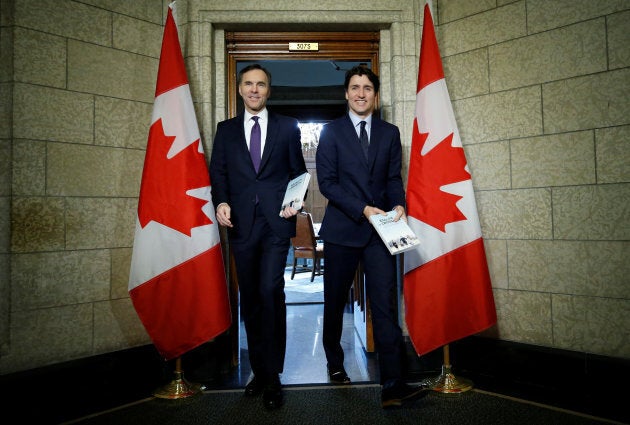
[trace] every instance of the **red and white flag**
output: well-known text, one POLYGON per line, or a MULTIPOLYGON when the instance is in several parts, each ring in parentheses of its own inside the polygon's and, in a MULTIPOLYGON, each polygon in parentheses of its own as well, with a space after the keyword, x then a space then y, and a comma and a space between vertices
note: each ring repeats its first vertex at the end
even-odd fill
POLYGON ((163 36, 152 119, 149 133, 141 185, 129 283, 129 294, 139 317, 160 354, 167 360, 175 358, 223 333, 232 323, 217 221, 211 199, 210 178, 202 145, 171 4, 169 8, 163 36))
POLYGON ((405 319, 411 340, 417 353, 421 355, 454 341, 481 331, 496 323, 496 311, 472 183, 445 81, 442 64, 429 6, 425 4, 414 124, 407 189, 408 223, 422 242, 416 250, 407 251, 404 257, 404 283, 405 319))

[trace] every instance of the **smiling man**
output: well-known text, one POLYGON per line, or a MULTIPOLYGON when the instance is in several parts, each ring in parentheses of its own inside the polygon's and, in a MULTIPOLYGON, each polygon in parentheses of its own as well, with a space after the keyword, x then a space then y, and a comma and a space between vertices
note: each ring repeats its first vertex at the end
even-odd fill
POLYGON ((245 395, 253 397, 262 393, 265 407, 273 409, 283 405, 283 396, 279 375, 283 370, 286 344, 286 310, 284 290, 284 273, 291 237, 296 236, 296 210, 288 206, 278 215, 288 182, 306 171, 301 148, 301 138, 297 120, 269 112, 265 106, 271 92, 271 76, 265 68, 255 64, 244 68, 238 75, 238 89, 245 106, 244 112, 218 124, 211 157, 210 170, 217 221, 228 229, 228 235, 235 264, 240 294, 240 309, 247 335, 249 358, 253 375, 245 390, 245 395))
POLYGON ((369 216, 391 210, 397 211, 396 220, 405 218, 405 196, 401 175, 402 150, 399 129, 375 116, 376 97, 379 90, 379 79, 368 67, 358 66, 346 72, 344 84, 348 110, 346 115, 327 124, 322 130, 316 156, 317 174, 320 191, 329 200, 320 231, 326 247, 324 257, 324 313, 323 340, 330 382, 347 385, 350 381, 344 367, 344 353, 340 343, 343 325, 344 309, 358 264, 363 263, 367 296, 370 302, 375 343, 378 355, 383 408, 393 407, 426 395, 431 388, 424 386, 412 386, 404 382, 402 374, 403 340, 396 310, 396 262, 369 221, 369 216))

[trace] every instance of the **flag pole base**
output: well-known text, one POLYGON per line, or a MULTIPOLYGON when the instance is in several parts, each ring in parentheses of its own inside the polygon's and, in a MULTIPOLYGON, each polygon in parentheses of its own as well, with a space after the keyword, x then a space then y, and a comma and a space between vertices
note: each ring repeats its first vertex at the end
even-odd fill
POLYGON ((456 377, 451 371, 451 365, 442 365, 442 374, 433 381, 433 391, 435 391, 443 394, 454 395, 458 395, 473 389, 473 383, 466 379, 456 377))
POLYGON ((156 398, 173 399, 186 398, 194 395, 203 390, 202 385, 189 383, 185 380, 181 371, 174 371, 175 377, 170 383, 156 390, 153 394, 156 398))

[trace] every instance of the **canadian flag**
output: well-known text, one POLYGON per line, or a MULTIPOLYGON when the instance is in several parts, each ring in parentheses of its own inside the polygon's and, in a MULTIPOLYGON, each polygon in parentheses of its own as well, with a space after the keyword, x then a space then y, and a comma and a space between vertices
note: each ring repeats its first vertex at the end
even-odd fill
POLYGON ((139 317, 160 354, 167 360, 175 358, 223 333, 232 323, 218 228, 212 203, 210 179, 195 114, 171 3, 164 30, 151 125, 149 133, 140 192, 129 282, 129 294, 139 317))
POLYGON ((404 256, 404 280, 405 318, 411 340, 417 353, 421 355, 454 341, 481 331, 496 323, 496 312, 472 183, 446 84, 429 5, 424 6, 424 15, 415 114, 407 190, 408 223, 422 242, 417 249, 406 252, 404 256))

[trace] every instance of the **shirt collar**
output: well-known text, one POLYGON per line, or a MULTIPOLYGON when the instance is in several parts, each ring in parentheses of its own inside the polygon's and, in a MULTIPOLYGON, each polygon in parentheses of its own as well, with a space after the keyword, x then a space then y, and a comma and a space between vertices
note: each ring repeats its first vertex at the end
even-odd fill
MULTIPOLYGON (((268 121, 268 111, 265 107, 260 113, 256 114, 258 116, 264 121, 268 121)), ((254 114, 251 114, 249 111, 245 110, 244 119, 246 123, 249 122, 249 121, 254 114)))
POLYGON ((347 112, 349 112, 349 116, 355 128, 358 126, 361 121, 366 121, 366 127, 371 128, 372 114, 371 114, 366 118, 362 118, 350 111, 347 112))

